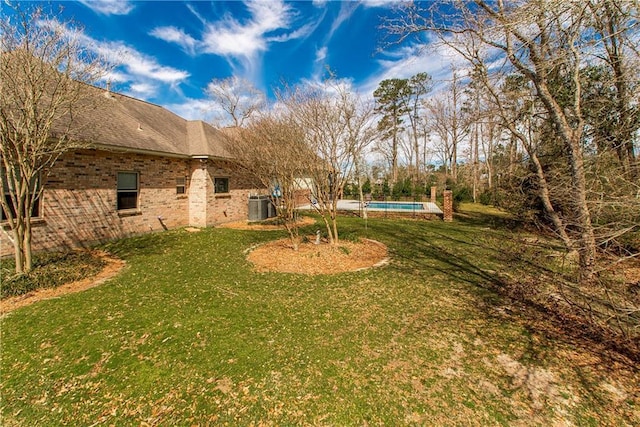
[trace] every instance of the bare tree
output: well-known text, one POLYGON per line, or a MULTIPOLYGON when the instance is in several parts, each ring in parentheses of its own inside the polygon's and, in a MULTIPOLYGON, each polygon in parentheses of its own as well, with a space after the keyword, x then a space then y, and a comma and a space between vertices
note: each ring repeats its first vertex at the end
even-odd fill
POLYGON ((205 92, 214 102, 215 108, 222 108, 222 113, 214 112, 215 115, 214 122, 220 126, 229 125, 236 127, 240 127, 246 124, 249 119, 263 108, 266 102, 264 94, 253 86, 252 83, 244 79, 234 76, 224 79, 213 79, 207 86, 205 92))
POLYGON ((596 256, 596 243, 591 214, 587 200, 587 186, 583 145, 585 127, 582 106, 580 71, 586 46, 582 44, 588 6, 580 2, 549 2, 538 0, 506 4, 503 0, 495 2, 477 0, 472 3, 453 2, 447 7, 433 5, 431 10, 421 10, 419 5, 409 5, 397 21, 391 23, 389 29, 404 37, 414 33, 428 31, 437 35, 440 41, 459 53, 474 66, 482 67, 499 59, 504 58, 502 70, 511 69, 523 75, 533 86, 536 97, 544 108, 559 140, 566 150, 571 181, 571 197, 572 225, 578 230, 575 234, 582 279, 587 282, 593 279, 596 256), (560 75, 566 78, 565 83, 570 91, 561 91, 553 78, 560 75), (442 16, 445 9, 448 15, 442 16))
POLYGON ((454 68, 452 82, 448 87, 448 91, 432 97, 427 106, 429 129, 438 137, 436 142, 438 149, 438 153, 445 166, 445 175, 449 175, 457 182, 458 167, 457 169, 458 157, 458 153, 460 145, 468 133, 468 128, 464 120, 462 120, 462 99, 459 78, 454 68))
POLYGON ((451 170, 454 181, 458 179, 457 167, 458 159, 457 161, 458 148, 460 141, 466 136, 467 130, 461 119, 461 111, 462 103, 461 99, 459 78, 455 67, 452 71, 452 81, 450 86, 451 102, 450 101, 449 131, 451 135, 452 148, 451 149, 452 156, 451 163, 451 170))
POLYGON ((444 168, 445 177, 449 175, 453 156, 452 149, 452 143, 449 131, 449 121, 447 98, 443 96, 435 96, 430 99, 427 104, 428 114, 429 132, 433 133, 435 137, 434 142, 434 151, 444 168))
MULTIPOLYGON (((368 215, 365 206, 366 200, 365 202, 364 186, 366 181, 365 177, 367 176, 367 162, 364 153, 361 153, 355 158, 353 174, 354 173, 357 185, 359 202, 360 202, 360 209, 362 218, 366 220, 368 215)), ((373 134, 371 138, 376 138, 373 134)))
POLYGON ((639 83, 637 75, 637 70, 639 54, 637 47, 637 34, 639 23, 640 4, 635 0, 608 0, 598 1, 590 0, 588 4, 591 18, 591 25, 595 30, 594 43, 603 47, 603 55, 599 56, 605 61, 612 77, 612 97, 606 104, 606 109, 601 111, 606 119, 597 124, 603 129, 610 146, 616 153, 624 173, 636 180, 640 179, 640 169, 635 151, 634 133, 640 128, 640 110, 637 104, 638 100, 634 95, 634 88, 637 92, 639 83))
POLYGON ((408 113, 411 132, 412 148, 414 160, 415 175, 414 176, 414 185, 417 183, 421 175, 421 162, 420 143, 422 138, 424 138, 424 126, 420 126, 426 121, 423 99, 432 90, 432 78, 425 72, 421 72, 411 77, 408 81, 410 92, 408 105, 410 109, 408 113))
POLYGON ((334 78, 330 78, 320 86, 306 85, 283 91, 278 95, 280 102, 287 107, 288 117, 304 130, 306 144, 310 153, 306 158, 305 172, 313 179, 312 205, 322 217, 325 224, 329 241, 332 245, 337 245, 339 241, 337 222, 337 214, 339 190, 343 188, 347 179, 351 176, 363 151, 375 138, 377 134, 373 117, 372 105, 364 102, 344 84, 334 78))
POLYGON ((232 129, 228 131, 227 149, 239 165, 249 172, 259 180, 263 186, 269 189, 278 217, 282 222, 288 233, 294 250, 298 249, 300 243, 297 216, 297 193, 299 189, 299 180, 306 175, 305 167, 307 163, 305 159, 311 155, 305 143, 303 130, 285 114, 271 112, 261 114, 246 127, 232 129))
POLYGON ((46 16, 40 7, 25 11, 17 7, 11 17, 4 17, 0 23, 1 56, 0 65, 0 154, 2 165, 2 180, 0 205, 11 231, 10 238, 15 248, 16 273, 29 272, 32 268, 31 231, 31 216, 37 212, 49 169, 65 151, 87 145, 77 137, 81 127, 85 128, 91 124, 77 120, 83 112, 96 107, 96 89, 86 84, 96 82, 107 70, 105 63, 90 51, 84 48, 71 30, 72 22, 62 23, 46 16))
POLYGON ((491 96, 490 101, 496 105, 496 111, 500 115, 502 127, 508 131, 513 139, 517 140, 526 152, 535 174, 537 186, 537 194, 544 208, 545 213, 553 225, 556 233, 568 250, 572 252, 576 250, 576 244, 567 231, 567 223, 556 209, 552 196, 553 191, 549 175, 543 166, 540 156, 543 146, 541 130, 543 118, 540 111, 543 107, 536 103, 536 97, 526 80, 517 76, 508 76, 502 87, 498 91, 495 83, 489 82, 487 73, 481 72, 476 75, 491 96))
MULTIPOLYGON (((470 73, 468 82, 464 91, 465 97, 463 110, 466 126, 469 130, 469 160, 472 167, 471 173, 472 177, 471 181, 473 193, 473 200, 477 203, 481 190, 492 189, 494 172, 493 161, 495 139, 500 137, 501 131, 504 127, 501 123, 505 120, 492 97, 491 91, 487 90, 486 86, 488 82, 484 80, 486 76, 477 69, 470 73), (486 175, 486 183, 482 178, 486 175)), ((514 114, 512 119, 517 120, 519 116, 514 114)))
POLYGON ((398 136, 398 163, 399 171, 409 172, 415 184, 415 166, 417 158, 417 154, 415 150, 415 143, 417 138, 415 136, 412 129, 407 129, 398 136))
POLYGON ((494 111, 490 110, 485 111, 484 118, 485 118, 481 140, 482 155, 484 159, 484 164, 487 176, 487 187, 491 190, 494 186, 494 176, 495 172, 494 165, 494 153, 496 145, 496 141, 499 137, 499 125, 498 118, 494 111))

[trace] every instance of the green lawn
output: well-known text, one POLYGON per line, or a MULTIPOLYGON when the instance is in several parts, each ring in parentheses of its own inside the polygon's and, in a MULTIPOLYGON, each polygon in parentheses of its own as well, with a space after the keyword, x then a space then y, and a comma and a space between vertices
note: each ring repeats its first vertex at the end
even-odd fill
POLYGON ((2 339, 1 386, 2 425, 187 425, 638 425, 640 419, 639 372, 578 344, 535 331, 531 322, 523 321, 512 304, 492 291, 509 272, 532 270, 525 253, 520 267, 513 264, 513 251, 521 251, 517 233, 500 227, 504 217, 487 223, 480 212, 451 223, 370 219, 366 227, 358 218, 341 219, 343 237, 370 237, 388 244, 393 261, 385 267, 354 273, 320 276, 252 272, 243 252, 252 245, 283 236, 277 232, 208 229, 195 234, 179 230, 124 240, 104 247, 129 264, 119 276, 96 288, 19 309, 1 320, 2 339))

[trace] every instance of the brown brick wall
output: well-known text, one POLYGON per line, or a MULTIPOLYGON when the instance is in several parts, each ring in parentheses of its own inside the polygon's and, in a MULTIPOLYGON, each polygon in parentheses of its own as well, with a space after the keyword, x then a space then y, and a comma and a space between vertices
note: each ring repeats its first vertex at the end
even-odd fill
MULTIPOLYGON (((38 220, 33 227, 33 250, 74 248, 131 235, 190 225, 197 226, 209 226, 218 223, 246 219, 248 215, 248 194, 255 191, 253 182, 246 176, 235 170, 231 162, 212 162, 203 170, 198 160, 171 158, 129 153, 121 153, 92 150, 83 150, 66 154, 56 163, 46 183, 42 204, 42 220, 38 220), (140 184, 139 209, 135 212, 118 212, 116 208, 117 172, 138 171, 140 184), (224 197, 215 197, 212 176, 216 175, 229 177, 230 194, 224 197), (176 194, 176 178, 187 177, 186 194, 176 194)), ((0 233, 0 256, 13 254, 13 247, 5 233, 0 233)))
POLYGON ((190 162, 190 179, 188 191, 188 204, 188 221, 191 226, 200 227, 207 227, 207 211, 208 205, 206 196, 213 193, 213 186, 207 168, 206 163, 201 164, 199 160, 194 160, 190 162))
POLYGON ((222 161, 212 161, 209 166, 208 171, 213 186, 214 178, 229 178, 229 193, 225 194, 217 194, 212 191, 208 197, 207 218, 207 225, 212 225, 220 223, 236 221, 243 219, 248 219, 248 191, 251 184, 243 181, 242 177, 236 176, 232 173, 234 168, 230 163, 222 161))
POLYGON ((296 190, 294 194, 295 205, 298 206, 308 205, 310 203, 311 197, 311 191, 307 189, 303 189, 305 190, 296 190))
POLYGON ((453 194, 451 190, 445 190, 443 193, 443 217, 444 221, 453 221, 453 194))
POLYGON ((231 162, 220 160, 210 160, 205 163, 194 159, 191 163, 191 182, 189 190, 189 211, 190 225, 200 227, 210 226, 222 223, 244 220, 248 219, 248 198, 250 194, 260 193, 259 184, 246 173, 239 169, 231 162), (215 194, 214 189, 214 181, 216 177, 229 179, 229 193, 223 194, 215 194))

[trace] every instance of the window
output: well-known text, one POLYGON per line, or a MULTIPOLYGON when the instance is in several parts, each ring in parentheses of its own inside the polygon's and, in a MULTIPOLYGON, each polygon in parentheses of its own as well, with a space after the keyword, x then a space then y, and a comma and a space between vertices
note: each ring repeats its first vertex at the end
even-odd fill
POLYGON ((117 210, 135 209, 138 208, 139 180, 139 174, 136 172, 118 172, 117 177, 117 210))
POLYGON ((214 178, 214 193, 218 194, 221 193, 229 193, 229 178, 214 178))
MULTIPOLYGON (((2 169, 2 183, 5 196, 5 200, 10 210, 13 217, 16 218, 16 213, 12 198, 12 194, 14 190, 6 177, 5 172, 3 167, 2 169)), ((31 218, 36 218, 40 217, 40 198, 41 197, 37 196, 34 203, 31 213, 31 218)), ((8 220, 9 216, 4 210, 0 208, 0 220, 4 221, 8 220)), ((34 186, 36 194, 40 191, 40 181, 39 176, 35 178, 36 181, 34 186)))
POLYGON ((185 194, 186 190, 186 180, 185 176, 180 178, 176 178, 176 194, 181 195, 185 194))

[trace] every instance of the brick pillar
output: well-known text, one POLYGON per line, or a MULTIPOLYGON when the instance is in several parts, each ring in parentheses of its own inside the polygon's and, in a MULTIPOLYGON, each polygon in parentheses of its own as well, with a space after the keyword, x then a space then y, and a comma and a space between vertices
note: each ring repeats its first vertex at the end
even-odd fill
POLYGON ((445 190, 443 193, 444 198, 443 205, 443 221, 453 221, 453 196, 451 190, 445 190))
POLYGON ((436 198, 437 186, 432 186, 431 189, 431 193, 430 202, 432 203, 436 203, 436 198))
POLYGON ((198 159, 191 162, 191 173, 190 182, 188 187, 189 207, 189 225, 196 227, 206 227, 209 225, 207 221, 208 199, 208 195, 213 193, 211 178, 208 171, 206 162, 198 159))

